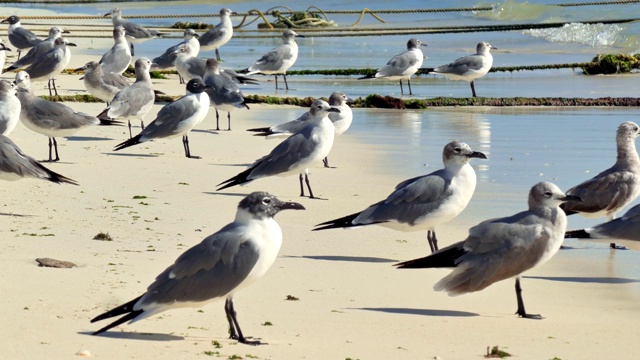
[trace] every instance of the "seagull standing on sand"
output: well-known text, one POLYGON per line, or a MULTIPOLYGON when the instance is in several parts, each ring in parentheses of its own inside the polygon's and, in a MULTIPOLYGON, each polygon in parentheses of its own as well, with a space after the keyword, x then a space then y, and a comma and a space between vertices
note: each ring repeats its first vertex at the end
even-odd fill
POLYGON ((7 30, 8 34, 9 41, 13 46, 17 48, 18 55, 18 59, 20 59, 22 49, 23 50, 27 50, 33 47, 44 40, 38 38, 34 33, 26 29, 21 26, 20 17, 13 15, 5 19, 0 22, 1 23, 8 23, 10 24, 7 30))
POLYGON ((93 96, 109 104, 118 92, 124 88, 131 85, 129 79, 120 74, 114 73, 105 73, 101 65, 95 61, 90 61, 82 67, 74 70, 77 71, 84 70, 85 74, 83 78, 83 82, 88 92, 93 96))
POLYGON ((226 8, 222 8, 220 11, 220 23, 213 28, 209 30, 198 39, 201 46, 202 51, 207 51, 215 49, 216 56, 216 60, 221 61, 221 58, 219 52, 219 48, 227 43, 233 37, 233 26, 230 17, 232 13, 230 9, 226 8))
POLYGON ((153 105, 155 100, 155 95, 150 78, 149 71, 152 62, 146 58, 139 58, 135 63, 135 67, 136 81, 130 86, 124 88, 115 95, 110 103, 97 117, 101 119, 127 119, 129 129, 130 137, 132 136, 130 119, 139 119, 141 122, 141 128, 144 129, 144 116, 149 112, 153 105))
POLYGON ((284 79, 286 90, 289 90, 286 78, 286 71, 296 62, 298 55, 298 46, 295 40, 295 37, 305 37, 290 29, 288 29, 283 32, 283 45, 273 49, 258 60, 251 66, 245 70, 248 75, 259 73, 267 75, 273 74, 275 77, 275 87, 277 90, 277 76, 282 75, 284 79))
POLYGON ((153 30, 149 30, 142 26, 124 19, 122 17, 122 10, 116 7, 104 15, 104 17, 111 16, 114 29, 115 27, 122 26, 125 30, 127 39, 130 43, 131 55, 134 55, 134 43, 141 43, 153 38, 164 36, 166 34, 153 30))
POLYGON ((98 125, 109 125, 120 124, 116 121, 98 119, 97 117, 75 111, 69 107, 63 104, 46 100, 34 95, 30 85, 30 75, 25 71, 20 71, 15 77, 15 82, 19 87, 17 96, 21 104, 20 119, 25 126, 33 131, 47 136, 49 140, 49 157, 48 162, 59 161, 56 137, 70 136, 82 129, 89 126, 98 125), (55 159, 52 158, 52 147, 55 148, 55 159))
POLYGON ((301 204, 293 202, 283 202, 265 192, 253 192, 239 203, 235 220, 179 256, 176 261, 159 275, 155 279, 144 294, 91 320, 91 323, 120 315, 124 316, 95 332, 94 336, 128 321, 132 323, 172 308, 201 306, 216 299, 225 298, 224 307, 230 330, 230 338, 242 343, 256 345, 260 344, 260 340, 252 340, 241 331, 234 307, 233 298, 238 290, 257 281, 265 274, 275 261, 282 243, 282 230, 273 218, 279 212, 286 209, 305 210, 301 204))
POLYGON ((19 180, 25 178, 33 178, 47 180, 58 184, 67 183, 77 185, 77 182, 50 170, 31 157, 23 153, 21 149, 10 139, 4 135, 0 135, 0 179, 10 181, 19 180))
MULTIPOLYGON (((560 206, 567 215, 578 214, 587 217, 605 217, 610 221, 614 219, 617 212, 640 196, 640 159, 636 150, 635 141, 640 133, 640 127, 635 122, 624 122, 618 126, 616 137, 617 151, 617 158, 615 164, 592 178, 575 186, 568 190, 566 194, 578 196, 582 202, 566 202, 560 206)), ((610 247, 617 248, 613 242, 610 247)))
POLYGON ((191 155, 188 140, 188 133, 206 117, 210 103, 209 97, 205 91, 206 86, 200 78, 190 80, 187 84, 186 89, 187 94, 179 99, 164 106, 158 113, 155 119, 136 136, 117 145, 114 150, 115 151, 151 140, 161 138, 171 138, 181 136, 185 152, 186 158, 199 158, 201 157, 191 155))
POLYGON ((536 266, 544 264, 557 253, 562 243, 567 224, 566 216, 559 207, 562 202, 570 200, 580 200, 576 197, 564 194, 555 184, 541 181, 530 189, 528 200, 529 209, 508 217, 487 220, 469 229, 469 236, 463 241, 453 244, 425 257, 396 264, 400 268, 455 268, 452 272, 434 285, 434 290, 447 292, 450 296, 454 296, 482 290, 496 282, 510 278, 516 277, 515 287, 517 299, 517 313, 521 318, 542 319, 542 315, 526 313, 521 293, 520 274, 536 266))
MULTIPOLYGON (((351 109, 348 104, 350 100, 343 92, 335 91, 329 96, 329 104, 332 108, 336 108, 340 112, 331 112, 328 116, 334 126, 336 136, 342 135, 351 125, 353 118, 353 114, 351 109)), ((300 130, 307 125, 307 121, 311 118, 310 113, 307 111, 297 119, 281 124, 270 127, 265 127, 248 129, 246 131, 259 132, 253 136, 265 136, 266 140, 278 137, 287 137, 300 130)), ((328 158, 324 157, 323 162, 325 167, 329 167, 328 158)))
POLYGON ((48 38, 39 43, 29 50, 27 54, 23 57, 14 62, 11 66, 3 71, 10 71, 24 67, 30 65, 40 57, 45 54, 49 51, 54 48, 56 39, 62 36, 63 33, 69 33, 69 32, 58 27, 52 27, 49 32, 48 38))
POLYGON ((113 30, 114 45, 102 56, 99 62, 102 67, 102 70, 106 73, 111 73, 122 74, 129 66, 132 59, 132 55, 129 46, 125 37, 125 29, 121 26, 117 26, 113 30))
POLYGON ((378 70, 375 75, 370 75, 359 78, 360 79, 377 78, 384 78, 392 81, 399 80, 402 95, 404 95, 402 83, 402 80, 406 80, 409 88, 409 95, 413 95, 410 83, 410 79, 421 67, 424 59, 424 55, 420 49, 420 46, 426 46, 428 45, 415 38, 411 38, 407 43, 407 51, 404 52, 395 56, 388 61, 386 65, 378 70))
POLYGON ((20 101, 16 96, 17 90, 16 85, 11 82, 4 80, 0 80, 0 134, 7 136, 15 129, 20 117, 21 106, 20 101))
POLYGON ((447 222, 458 216, 466 207, 475 191, 476 183, 476 174, 468 162, 473 158, 487 159, 485 154, 472 150, 467 144, 457 141, 449 142, 444 148, 442 156, 444 168, 429 174, 406 180, 398 184, 393 192, 384 200, 374 204, 360 212, 318 224, 314 231, 336 228, 348 228, 374 224, 406 232, 428 230, 427 237, 432 252, 438 250, 437 238, 435 231, 436 226, 447 222))
POLYGON ((476 93, 474 85, 474 80, 485 76, 491 68, 493 63, 493 58, 490 52, 491 49, 498 49, 486 42, 481 42, 477 44, 476 54, 462 57, 449 64, 443 65, 427 71, 437 73, 444 75, 453 80, 460 80, 469 81, 473 97, 476 97, 476 93))
POLYGON ((236 84, 231 80, 220 73, 219 64, 217 60, 209 58, 206 62, 206 68, 203 80, 206 85, 208 85, 207 92, 216 111, 216 130, 219 130, 219 115, 218 110, 224 111, 228 112, 228 130, 231 130, 231 111, 242 108, 250 109, 245 102, 244 95, 236 84))
POLYGON ((38 58, 29 66, 25 70, 29 75, 32 82, 36 82, 48 80, 49 96, 52 96, 52 84, 56 96, 58 96, 57 88, 55 82, 55 77, 63 71, 69 63, 71 57, 71 53, 67 46, 76 46, 76 44, 69 42, 65 37, 58 37, 54 42, 54 47, 46 53, 38 58))
POLYGON ((285 176, 298 172, 301 192, 300 196, 304 196, 303 175, 308 189, 310 198, 316 199, 313 194, 308 177, 308 167, 321 160, 327 156, 331 149, 335 134, 334 126, 327 116, 331 112, 338 112, 339 110, 332 108, 324 100, 317 100, 312 103, 310 110, 311 118, 306 126, 279 144, 267 155, 257 160, 246 170, 237 175, 218 184, 218 191, 237 185, 243 184, 266 176, 285 176))

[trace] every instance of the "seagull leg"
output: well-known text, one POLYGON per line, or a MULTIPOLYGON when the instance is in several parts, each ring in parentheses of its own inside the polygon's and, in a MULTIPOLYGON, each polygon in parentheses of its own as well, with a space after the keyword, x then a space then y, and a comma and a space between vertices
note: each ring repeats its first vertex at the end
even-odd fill
POLYGON ((310 183, 307 172, 306 174, 305 172, 305 181, 310 195, 309 196, 310 199, 324 200, 328 200, 324 198, 319 198, 314 196, 312 190, 310 186, 310 183))
POLYGON ((229 111, 228 114, 228 127, 227 131, 230 131, 231 129, 231 116, 229 111))
POLYGON ((59 96, 57 91, 57 87, 55 83, 55 78, 52 78, 51 81, 52 81, 53 87, 56 97, 58 97, 59 96))
POLYGON ((323 161, 324 167, 329 168, 330 168, 328 161, 328 156, 324 158, 323 161))
POLYGON ((430 248, 432 253, 438 250, 437 240, 435 230, 428 230, 427 237, 430 248))
POLYGON ((59 158, 57 146, 57 142, 55 138, 56 137, 50 137, 49 140, 49 158, 48 162, 56 162, 60 160, 59 158), (55 151, 55 159, 52 159, 52 154, 51 152, 52 144, 55 151))
POLYGON ((216 130, 218 131, 220 130, 219 125, 219 114, 217 108, 215 108, 216 116, 216 130))
POLYGON ((179 79, 179 83, 181 84, 185 84, 184 78, 178 73, 179 79))
POLYGON ((196 159, 200 159, 202 157, 198 156, 195 156, 191 155, 189 145, 188 136, 184 134, 182 139, 185 152, 185 156, 188 158, 196 159))
POLYGON ((300 195, 302 197, 306 196, 304 194, 303 177, 302 173, 300 173, 299 175, 300 189, 301 192, 300 195))
POLYGON ((236 312, 233 305, 233 301, 230 297, 225 300, 225 311, 230 328, 230 338, 236 340, 241 343, 251 345, 259 345, 264 344, 258 340, 249 340, 244 337, 239 325, 236 312))
POLYGON ((51 84, 51 79, 49 79, 48 84, 49 96, 52 97, 51 84))
POLYGON ((523 318, 532 319, 537 319, 539 320, 544 318, 539 314, 528 314, 526 313, 521 293, 522 291, 520 283, 520 277, 516 277, 515 289, 516 291, 518 308, 516 314, 523 318))
POLYGON ((215 51, 216 55, 216 59, 217 61, 221 61, 221 59, 218 48, 216 48, 215 51))
POLYGON ((407 83, 409 88, 409 95, 413 95, 412 92, 410 81, 410 79, 407 79, 407 83))
POLYGON ((132 54, 132 56, 136 55, 134 53, 134 47, 133 43, 130 43, 131 56, 132 54))
POLYGON ((473 97, 476 97, 476 93, 474 85, 474 81, 473 80, 470 82, 471 90, 472 88, 472 93, 473 97))
POLYGON ((278 90, 278 83, 277 76, 279 75, 274 75, 275 79, 275 89, 278 90))
POLYGON ((144 130, 144 122, 141 118, 141 130, 144 130))
POLYGON ((128 120, 128 125, 130 137, 131 140, 132 137, 132 133, 130 120, 128 120))
POLYGON ((21 50, 20 49, 16 50, 18 51, 18 61, 20 59, 21 55, 21 50))
POLYGON ((284 74, 282 75, 284 79, 285 85, 286 90, 289 90, 286 78, 286 74, 284 74))
POLYGON ((404 95, 403 89, 402 80, 399 81, 401 90, 401 95, 404 95))
POLYGON ((49 152, 49 156, 48 160, 43 160, 43 162, 53 162, 52 155, 52 146, 53 146, 52 142, 52 138, 50 136, 48 139, 49 152))

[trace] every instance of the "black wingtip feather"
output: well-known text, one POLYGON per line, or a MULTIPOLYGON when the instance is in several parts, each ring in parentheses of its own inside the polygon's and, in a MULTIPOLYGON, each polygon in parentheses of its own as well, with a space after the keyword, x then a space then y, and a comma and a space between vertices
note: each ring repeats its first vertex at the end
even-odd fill
POLYGON ((393 265, 400 269, 423 268, 449 268, 456 267, 459 258, 463 255, 467 253, 467 252, 463 247, 461 242, 435 252, 425 257, 420 258, 399 263, 393 265))
POLYGON ((591 238, 590 234, 585 231, 584 229, 579 229, 581 230, 574 230, 568 231, 566 232, 564 237, 567 238, 591 238))
POLYGON ((217 186, 224 185, 220 187, 215 191, 220 191, 230 187, 242 184, 251 181, 253 181, 248 179, 249 174, 250 174, 253 169, 253 167, 252 167, 248 169, 231 178, 224 181, 216 185, 217 186))
POLYGON ((114 151, 117 151, 140 143, 140 141, 141 135, 139 134, 132 138, 125 141, 115 146, 114 151))
POLYGON ((108 118, 102 118, 98 117, 99 121, 100 119, 100 124, 98 125, 105 126, 120 126, 125 125, 120 121, 108 118))
POLYGON ((375 74, 369 74, 362 77, 356 79, 358 80, 367 79, 375 78, 375 74))
POLYGON ((43 166, 44 170, 47 172, 50 177, 49 180, 55 183, 61 184, 62 183, 66 183, 78 186, 79 184, 78 182, 72 179, 52 171, 43 166))
POLYGON ((130 313, 120 318, 106 326, 92 333, 92 335, 98 335, 109 330, 110 329, 117 326, 129 321, 135 318, 142 313, 143 313, 143 310, 139 310, 131 312, 130 313))
POLYGON ((270 127, 263 127, 259 128, 254 128, 248 129, 245 131, 254 132, 268 132, 270 131, 270 127))
POLYGON ((325 230, 327 229, 342 228, 357 226, 363 226, 364 224, 353 224, 352 222, 360 213, 360 212, 352 214, 337 219, 331 220, 315 225, 316 228, 312 229, 312 231, 325 230))

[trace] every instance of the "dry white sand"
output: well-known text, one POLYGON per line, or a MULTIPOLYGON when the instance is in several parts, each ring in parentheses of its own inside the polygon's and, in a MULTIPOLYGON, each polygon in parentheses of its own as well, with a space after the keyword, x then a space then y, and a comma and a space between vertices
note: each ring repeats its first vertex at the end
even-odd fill
MULTIPOLYGON (((154 141, 113 153, 113 146, 127 138, 125 127, 96 127, 82 131, 68 140, 58 138, 61 162, 46 166, 78 181, 80 186, 60 185, 34 180, 2 183, 0 212, 17 216, 0 215, 1 318, 2 359, 70 359, 83 349, 102 359, 167 359, 239 356, 243 358, 289 359, 425 359, 439 356, 443 359, 480 359, 488 346, 496 345, 521 359, 633 359, 640 349, 636 338, 640 329, 639 274, 618 274, 613 264, 621 252, 604 252, 600 261, 585 262, 568 251, 560 253, 544 266, 533 270, 523 279, 524 297, 528 312, 544 314, 544 321, 519 319, 514 313, 516 306, 513 281, 502 281, 481 292, 452 298, 431 288, 448 270, 395 270, 392 263, 428 254, 426 233, 405 234, 375 226, 348 231, 310 232, 314 224, 357 211, 387 195, 402 178, 387 173, 376 154, 381 150, 356 141, 348 133, 338 139, 329 159, 338 169, 323 169, 320 164, 312 169, 311 179, 316 195, 330 199, 326 201, 299 198, 297 177, 263 179, 217 194, 215 185, 241 171, 246 165, 267 152, 277 143, 250 136, 243 129, 263 125, 259 118, 285 110, 281 107, 263 105, 233 113, 235 131, 212 132, 212 115, 190 136, 192 153, 204 157, 200 160, 185 159, 180 139, 154 141), (232 220, 237 204, 245 194, 264 189, 286 200, 301 201, 308 210, 283 212, 276 217, 284 232, 284 243, 276 263, 261 281, 237 294, 235 304, 244 334, 261 338, 270 345, 251 347, 228 339, 222 300, 201 308, 169 311, 132 325, 123 325, 101 336, 88 335, 105 324, 89 324, 91 318, 144 292, 147 285, 185 250, 232 220), (38 268, 34 259, 42 256, 75 262, 77 269, 38 268), (114 238, 111 242, 91 240, 98 232, 107 232, 114 238), (291 294, 297 301, 284 300, 291 294)), ((26 153, 39 159, 47 158, 46 138, 19 125, 11 136, 26 153)), ((466 214, 437 230, 443 245, 462 239, 479 214, 466 214)), ((58 83, 64 95, 84 88, 78 76, 60 76, 58 83)), ((175 96, 184 93, 175 78, 156 82, 157 88, 175 96)), ((72 108, 97 115, 103 104, 70 103, 72 108)), ((90 58, 75 56, 70 67, 80 66, 90 58)), ((38 94, 46 94, 42 84, 34 85, 38 94)), ((157 103, 147 121, 162 107, 157 103)))

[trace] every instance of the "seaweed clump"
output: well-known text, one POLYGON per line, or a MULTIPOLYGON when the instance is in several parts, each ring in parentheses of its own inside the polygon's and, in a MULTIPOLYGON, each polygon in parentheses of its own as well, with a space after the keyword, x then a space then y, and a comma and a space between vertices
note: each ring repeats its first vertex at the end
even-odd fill
POLYGON ((598 54, 592 61, 592 65, 586 66, 581 69, 588 75, 609 74, 629 73, 634 69, 640 68, 640 54, 629 55, 625 54, 598 54))

